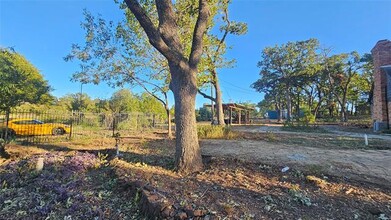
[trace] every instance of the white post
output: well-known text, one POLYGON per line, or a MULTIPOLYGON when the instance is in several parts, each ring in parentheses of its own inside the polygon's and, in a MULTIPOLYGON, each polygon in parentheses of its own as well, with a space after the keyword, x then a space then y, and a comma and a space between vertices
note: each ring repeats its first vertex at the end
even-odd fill
POLYGON ((367 134, 364 134, 365 144, 367 147, 368 145, 368 138, 367 134))
POLYGON ((36 164, 36 171, 38 172, 42 170, 44 165, 44 158, 43 157, 39 157, 36 164))

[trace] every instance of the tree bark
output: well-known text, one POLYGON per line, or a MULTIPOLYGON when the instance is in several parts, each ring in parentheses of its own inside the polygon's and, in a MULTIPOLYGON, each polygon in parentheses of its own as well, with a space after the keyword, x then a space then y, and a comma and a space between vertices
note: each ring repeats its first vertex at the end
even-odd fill
POLYGON ((170 110, 168 106, 166 106, 166 113, 168 122, 168 126, 167 133, 168 131, 167 137, 168 139, 172 139, 172 126, 171 117, 170 110))
POLYGON ((297 110, 296 108, 297 116, 297 121, 300 121, 300 92, 298 88, 297 93, 297 110))
POLYGON ((195 105, 195 100, 197 92, 196 74, 196 70, 193 69, 183 68, 169 61, 170 71, 172 75, 172 80, 170 84, 170 87, 174 94, 175 102, 175 111, 176 133, 176 145, 175 164, 177 168, 177 171, 184 173, 189 173, 199 171, 203 169, 201 154, 199 146, 196 126, 195 105))
POLYGON ((346 122, 346 109, 344 105, 341 105, 341 122, 346 122))
POLYGON ((290 91, 289 86, 286 86, 286 91, 284 92, 286 92, 285 96, 286 94, 287 110, 287 121, 290 121, 291 119, 291 102, 290 91))
POLYGON ((341 103, 340 102, 341 108, 341 122, 347 122, 347 118, 346 105, 346 97, 345 94, 341 103))
POLYGON ((222 96, 221 91, 220 84, 217 78, 217 74, 214 72, 215 77, 214 78, 215 95, 216 97, 216 111, 217 121, 218 125, 225 125, 224 118, 223 105, 222 100, 222 96))
POLYGON ((199 171, 203 169, 201 154, 198 141, 195 112, 195 99, 197 92, 196 75, 198 66, 203 50, 203 37, 207 29, 209 14, 208 0, 199 0, 198 11, 198 17, 193 32, 193 36, 190 54, 187 58, 180 41, 179 34, 179 28, 176 22, 176 13, 172 6, 173 2, 170 0, 155 0, 156 7, 159 19, 159 25, 157 29, 146 12, 137 0, 125 0, 126 5, 135 16, 147 35, 150 43, 167 59, 169 66, 171 77, 170 88, 173 92, 175 101, 176 142, 176 147, 175 160, 176 170, 185 174, 199 171))
POLYGON ((281 122, 282 118, 282 111, 280 107, 278 106, 280 105, 276 105, 277 117, 277 121, 280 122, 281 122))

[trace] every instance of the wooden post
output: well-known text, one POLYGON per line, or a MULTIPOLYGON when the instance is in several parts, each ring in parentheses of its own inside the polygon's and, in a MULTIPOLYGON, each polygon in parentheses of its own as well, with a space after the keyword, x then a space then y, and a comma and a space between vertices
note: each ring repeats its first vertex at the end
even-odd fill
POLYGON ((241 122, 241 109, 239 109, 238 112, 238 123, 240 126, 241 122))
POLYGON ((229 107, 229 124, 232 125, 232 107, 229 107))

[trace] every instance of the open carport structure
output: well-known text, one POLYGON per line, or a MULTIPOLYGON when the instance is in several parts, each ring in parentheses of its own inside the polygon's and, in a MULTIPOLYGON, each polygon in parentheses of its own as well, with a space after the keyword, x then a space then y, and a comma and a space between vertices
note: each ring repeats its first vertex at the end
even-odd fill
POLYGON ((226 124, 249 124, 251 123, 250 116, 251 112, 254 111, 254 107, 249 107, 241 104, 233 103, 224 103, 223 106, 224 115, 227 116, 225 120, 226 124))

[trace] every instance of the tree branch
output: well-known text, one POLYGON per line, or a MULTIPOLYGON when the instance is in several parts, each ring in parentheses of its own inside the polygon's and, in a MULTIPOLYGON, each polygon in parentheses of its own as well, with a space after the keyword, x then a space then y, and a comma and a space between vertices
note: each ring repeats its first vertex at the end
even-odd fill
POLYGON ((178 35, 178 27, 176 23, 176 19, 171 0, 155 0, 156 5, 159 19, 159 32, 160 32, 164 42, 170 47, 170 48, 175 49, 176 53, 181 54, 182 50, 182 46, 178 35))
POLYGON ((228 35, 231 24, 231 23, 228 17, 228 8, 225 8, 224 11, 224 19, 227 24, 225 31, 222 38, 220 40, 218 46, 215 51, 214 58, 214 59, 216 58, 219 51, 227 36, 228 35))
POLYGON ((164 56, 168 59, 171 60, 176 60, 177 58, 174 53, 170 48, 163 40, 159 32, 154 25, 150 18, 145 11, 140 5, 138 1, 136 0, 125 0, 125 2, 128 8, 134 15, 138 21, 148 37, 150 43, 164 56))
POLYGON ((198 93, 203 96, 203 97, 211 100, 215 102, 216 102, 216 99, 210 96, 203 92, 199 89, 197 89, 198 93))
POLYGON ((207 0, 199 0, 199 11, 197 21, 194 30, 193 35, 192 46, 190 55, 189 60, 189 65, 192 69, 196 68, 198 63, 199 63, 202 53, 202 44, 203 36, 207 28, 208 21, 209 15, 209 10, 207 0))
MULTIPOLYGON (((144 81, 135 77, 133 77, 134 81, 135 81, 149 94, 155 98, 159 101, 164 105, 166 105, 165 101, 163 100, 155 94, 153 92, 149 91, 149 89, 143 84, 146 83, 141 81, 144 81)), ((164 92, 161 93, 165 94, 164 92)), ((159 87, 158 87, 159 89, 161 88, 159 87)))

